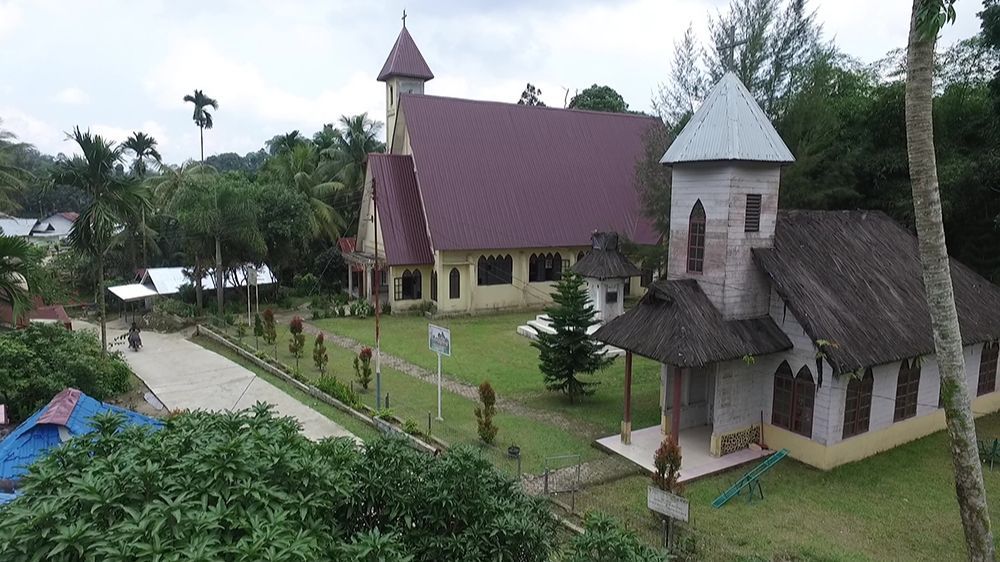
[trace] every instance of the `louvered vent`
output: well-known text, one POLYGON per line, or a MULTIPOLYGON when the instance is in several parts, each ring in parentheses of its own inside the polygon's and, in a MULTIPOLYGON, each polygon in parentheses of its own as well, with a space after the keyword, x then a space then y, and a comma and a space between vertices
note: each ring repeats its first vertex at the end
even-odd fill
POLYGON ((745 232, 759 232, 760 228, 760 222, 762 198, 761 194, 748 194, 746 201, 745 226, 745 232))

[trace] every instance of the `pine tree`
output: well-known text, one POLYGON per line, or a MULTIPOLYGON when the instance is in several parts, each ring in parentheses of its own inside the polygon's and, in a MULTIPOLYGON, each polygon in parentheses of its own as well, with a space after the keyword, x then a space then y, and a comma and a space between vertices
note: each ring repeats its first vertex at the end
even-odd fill
POLYGON ((576 376, 582 373, 592 373, 608 365, 612 359, 605 356, 602 344, 590 338, 587 332, 590 327, 598 323, 595 317, 595 311, 589 300, 583 279, 574 271, 565 272, 553 296, 554 304, 546 309, 555 334, 539 333, 538 340, 531 344, 540 351, 540 369, 544 376, 545 385, 548 390, 563 392, 569 396, 571 403, 579 396, 593 394, 596 382, 581 381, 576 376))

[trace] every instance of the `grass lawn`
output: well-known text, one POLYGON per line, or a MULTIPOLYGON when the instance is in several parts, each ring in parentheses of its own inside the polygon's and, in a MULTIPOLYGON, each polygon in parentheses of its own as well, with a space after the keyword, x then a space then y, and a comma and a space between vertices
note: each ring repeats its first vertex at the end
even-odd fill
MULTIPOLYGON (((687 489, 700 560, 920 560, 937 561, 965 559, 964 542, 954 491, 951 463, 946 434, 941 432, 876 456, 823 473, 787 458, 762 478, 765 500, 749 504, 739 496, 720 509, 711 508, 711 501, 743 474, 740 470, 694 482, 687 489)), ((656 537, 657 526, 645 505, 647 478, 636 476, 589 489, 580 500, 585 509, 601 510, 624 519, 648 538, 656 537)), ((984 473, 993 521, 1000 517, 1000 469, 994 472, 986 467, 984 473)), ((978 433, 985 437, 1000 436, 1000 413, 978 419, 978 433)))
MULTIPOLYGON (((603 454, 590 446, 590 439, 572 434, 557 427, 521 417, 501 414, 494 419, 499 431, 495 446, 480 448, 499 468, 514 471, 514 464, 505 457, 506 447, 514 442, 522 449, 522 470, 526 472, 538 472, 543 469, 545 456, 565 454, 581 454, 584 459, 598 458, 603 454)), ((383 395, 388 392, 390 409, 398 417, 415 422, 422 431, 426 431, 428 411, 435 417, 437 408, 436 386, 384 366, 382 370, 383 395)), ((446 390, 442 394, 442 405, 444 421, 432 420, 432 434, 452 445, 466 444, 480 447, 474 411, 476 402, 446 390)), ((346 384, 354 379, 352 352, 328 343, 327 347, 329 359, 327 371, 346 384)), ((288 349, 288 326, 278 326, 277 359, 294 369, 295 361, 288 349)), ((305 351, 299 363, 302 374, 316 379, 319 375, 312 362, 313 337, 307 334, 305 351)), ((365 392, 355 382, 355 387, 364 403, 375 407, 374 379, 365 392)), ((303 394, 307 398, 295 397, 310 405, 316 400, 303 394)), ((253 348, 254 340, 251 335, 243 341, 253 348)), ((270 354, 275 349, 261 343, 261 348, 270 354)))
MULTIPOLYGON (((601 383, 595 394, 572 406, 565 397, 545 390, 542 375, 538 368, 538 352, 530 344, 530 340, 516 333, 516 327, 531 319, 537 312, 523 312, 435 319, 433 323, 451 328, 453 356, 443 358, 442 370, 453 378, 474 384, 489 380, 499 395, 519 401, 533 407, 560 412, 598 426, 603 436, 619 431, 623 405, 624 360, 618 358, 606 370, 587 378, 601 383)), ((382 347, 384 351, 432 371, 436 371, 436 356, 427 349, 427 319, 421 316, 393 315, 382 318, 382 347)), ((659 363, 636 357, 633 366, 633 380, 634 428, 658 424, 659 363)), ((352 338, 368 345, 374 345, 374 319, 331 318, 311 322, 325 330, 352 338)))

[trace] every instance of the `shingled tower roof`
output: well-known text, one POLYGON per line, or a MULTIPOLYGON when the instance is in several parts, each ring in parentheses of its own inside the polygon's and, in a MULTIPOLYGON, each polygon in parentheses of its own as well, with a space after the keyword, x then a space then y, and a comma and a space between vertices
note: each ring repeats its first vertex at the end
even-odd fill
POLYGON ((378 76, 377 81, 385 81, 392 77, 402 77, 415 78, 423 80, 432 80, 434 76, 405 26, 401 30, 378 76))
POLYGON ((724 75, 670 146, 660 161, 665 164, 712 161, 749 161, 785 164, 793 162, 794 157, 756 101, 734 73, 729 72, 724 75))

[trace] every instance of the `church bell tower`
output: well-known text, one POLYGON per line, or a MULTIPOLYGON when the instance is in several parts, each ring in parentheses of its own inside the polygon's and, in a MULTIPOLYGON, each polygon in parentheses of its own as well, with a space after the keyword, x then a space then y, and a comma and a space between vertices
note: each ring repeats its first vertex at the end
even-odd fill
POLYGON ((393 142, 395 125, 401 94, 424 94, 424 83, 431 80, 434 76, 408 31, 405 24, 406 16, 404 11, 402 28, 378 76, 378 81, 384 82, 386 87, 386 144, 388 153, 393 153, 393 142))

